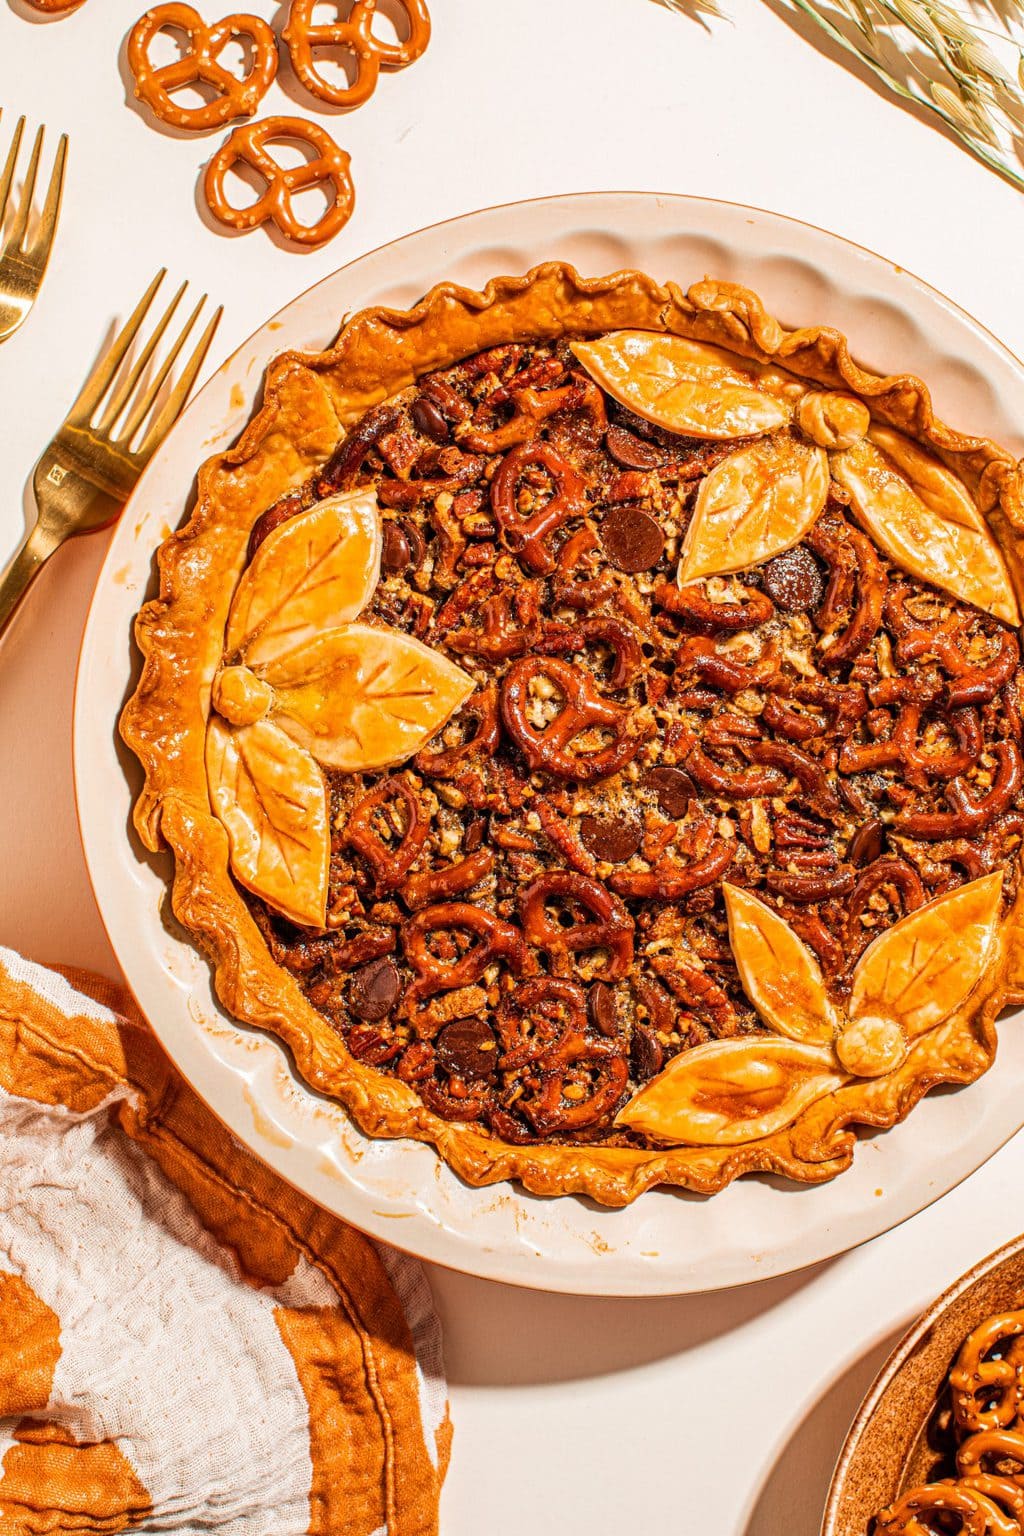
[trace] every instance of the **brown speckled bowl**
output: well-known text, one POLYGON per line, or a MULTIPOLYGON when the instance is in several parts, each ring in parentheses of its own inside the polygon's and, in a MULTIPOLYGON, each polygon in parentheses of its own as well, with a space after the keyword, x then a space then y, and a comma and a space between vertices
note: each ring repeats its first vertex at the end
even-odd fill
POLYGON ((907 1488, 927 1480, 938 1456, 929 1443, 929 1432, 949 1370, 965 1336, 990 1314, 1024 1306, 1024 1235, 982 1261, 940 1296, 911 1328, 888 1359, 864 1401, 841 1452, 831 1486, 821 1536, 867 1536, 872 1517, 907 1488))

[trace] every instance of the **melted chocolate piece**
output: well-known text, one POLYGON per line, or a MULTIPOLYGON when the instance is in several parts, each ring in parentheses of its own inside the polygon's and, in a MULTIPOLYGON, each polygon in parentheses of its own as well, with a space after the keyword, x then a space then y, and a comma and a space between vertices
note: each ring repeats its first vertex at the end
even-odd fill
POLYGON ((436 404, 424 396, 420 396, 414 402, 410 410, 410 415, 413 425, 424 435, 440 445, 450 441, 450 430, 447 422, 436 404))
POLYGON ((811 552, 800 545, 771 558, 761 569, 761 586, 778 608, 788 612, 804 612, 817 607, 822 600, 825 584, 818 564, 811 552))
POLYGON ((660 808, 665 815, 673 819, 682 819, 696 791, 693 781, 685 770, 671 766, 661 766, 650 769, 643 779, 644 786, 654 792, 660 808))
POLYGON ((478 1019, 468 1018, 454 1021, 444 1027, 437 1039, 435 1049, 436 1058, 441 1067, 450 1074, 469 1080, 478 1080, 488 1077, 497 1069, 498 1055, 496 1036, 486 1023, 478 1019))
POLYGON ((657 520, 636 506, 626 504, 617 506, 606 512, 600 523, 599 534, 603 548, 611 561, 618 569, 628 574, 634 574, 651 569, 658 563, 664 548, 665 536, 657 520))
POLYGON ((607 818, 586 814, 580 820, 580 837, 584 846, 597 860, 612 863, 625 863, 636 853, 642 840, 642 827, 638 820, 623 818, 607 818))
POLYGON ((604 1035, 610 1037, 618 1033, 614 994, 612 988, 606 983, 597 980, 589 989, 588 998, 588 1016, 592 1025, 604 1035))
POLYGON ((654 1032, 638 1022, 633 1028, 630 1053, 632 1073, 636 1081, 641 1085, 661 1071, 665 1057, 664 1047, 654 1032))
POLYGON ((349 1000, 349 1011, 357 1018, 365 1022, 376 1022, 386 1017, 394 1005, 401 989, 401 978, 397 967, 392 959, 386 957, 363 966, 354 973, 349 1000))

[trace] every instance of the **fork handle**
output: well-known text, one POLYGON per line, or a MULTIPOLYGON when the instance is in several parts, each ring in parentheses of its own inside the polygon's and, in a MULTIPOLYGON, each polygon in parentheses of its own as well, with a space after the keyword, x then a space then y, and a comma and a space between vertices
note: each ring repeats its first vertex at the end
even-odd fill
POLYGON ((19 602, 41 567, 60 542, 45 534, 38 523, 28 534, 14 557, 0 578, 0 635, 2 635, 19 602))

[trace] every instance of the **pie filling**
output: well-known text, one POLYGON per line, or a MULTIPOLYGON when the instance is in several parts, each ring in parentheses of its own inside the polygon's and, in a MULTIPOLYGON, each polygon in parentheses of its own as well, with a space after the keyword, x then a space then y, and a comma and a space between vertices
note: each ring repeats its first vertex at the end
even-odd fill
MULTIPOLYGON (((500 346, 432 375, 364 415, 313 481, 263 514, 252 531, 250 558, 276 528, 335 493, 372 487, 384 526, 379 583, 359 622, 413 636, 467 673, 476 689, 427 745, 401 765, 377 774, 322 767, 329 788, 330 850, 326 929, 303 928, 248 891, 245 897, 271 951, 359 1061, 404 1080, 438 1116, 478 1124, 505 1141, 654 1146, 645 1130, 616 1121, 626 1104, 674 1059, 709 1042, 760 1036, 793 1054, 823 1049, 782 1043, 749 1001, 731 946, 725 892, 752 893, 796 934, 838 1017, 850 1008, 857 964, 872 940, 936 898, 1000 872, 1002 912, 1014 900, 1024 816, 1020 650, 1011 625, 896 564, 856 510, 858 466, 829 465, 822 447, 847 448, 835 396, 813 395, 767 437, 683 437, 634 414, 597 383, 568 343, 500 346), (820 480, 820 504, 799 541, 745 569, 700 575, 698 540, 685 538, 699 502, 706 522, 760 474, 779 508, 794 480, 820 480), (679 585, 680 557, 699 574, 679 585)), ((890 1045, 881 1020, 865 1017, 857 1027, 876 1073, 890 1045)), ((770 1111, 771 1082, 744 1086, 752 1122, 770 1111)))

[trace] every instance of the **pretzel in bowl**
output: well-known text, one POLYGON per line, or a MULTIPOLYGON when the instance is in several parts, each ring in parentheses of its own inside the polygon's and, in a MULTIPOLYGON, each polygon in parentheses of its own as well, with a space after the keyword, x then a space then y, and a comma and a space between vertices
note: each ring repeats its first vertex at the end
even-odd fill
POLYGON ((1019 1536, 1024 1527, 1024 1436, 1021 1432, 1024 1390, 1024 1310, 989 1315, 964 1340, 947 1378, 952 1410, 951 1431, 956 1443, 944 1465, 955 1465, 956 1477, 937 1478, 903 1492, 895 1501, 877 1515, 871 1530, 879 1536, 1004 1536, 1019 1536))
POLYGON ((271 27, 256 15, 233 13, 209 26, 192 6, 172 0, 148 10, 130 30, 126 55, 135 80, 135 94, 161 122, 181 129, 201 131, 215 128, 232 119, 253 114, 276 75, 278 63, 277 43, 271 27), (149 49, 157 35, 165 30, 184 34, 189 44, 181 58, 160 66, 152 65, 149 49), (241 79, 218 61, 227 44, 238 39, 250 39, 253 50, 252 66, 241 79), (213 88, 212 99, 190 106, 176 103, 174 93, 197 84, 213 88))
POLYGON ((349 170, 350 158, 319 125, 294 117, 272 117, 237 128, 209 162, 204 175, 204 195, 213 214, 223 223, 242 232, 266 222, 273 223, 285 238, 303 246, 317 246, 329 240, 347 223, 354 206, 354 189, 349 170), (266 182, 266 189, 255 203, 240 210, 230 203, 225 188, 225 178, 235 166, 250 166, 266 182), (330 185, 334 200, 317 222, 311 225, 300 222, 293 205, 294 195, 319 185, 330 185), (310 146, 315 155, 297 166, 282 166, 270 153, 267 145, 279 141, 293 141, 310 146))
POLYGON ((372 26, 376 11, 376 0, 356 0, 348 19, 326 24, 314 23, 313 16, 317 0, 292 0, 287 24, 281 36, 287 45, 295 73, 309 92, 331 106, 351 110, 363 104, 374 93, 381 70, 396 71, 416 61, 426 49, 430 38, 431 24, 425 0, 401 0, 408 22, 408 37, 402 42, 386 43, 373 34, 372 26), (353 80, 342 85, 332 83, 318 68, 315 61, 316 50, 341 49, 351 55, 355 66, 353 80))

